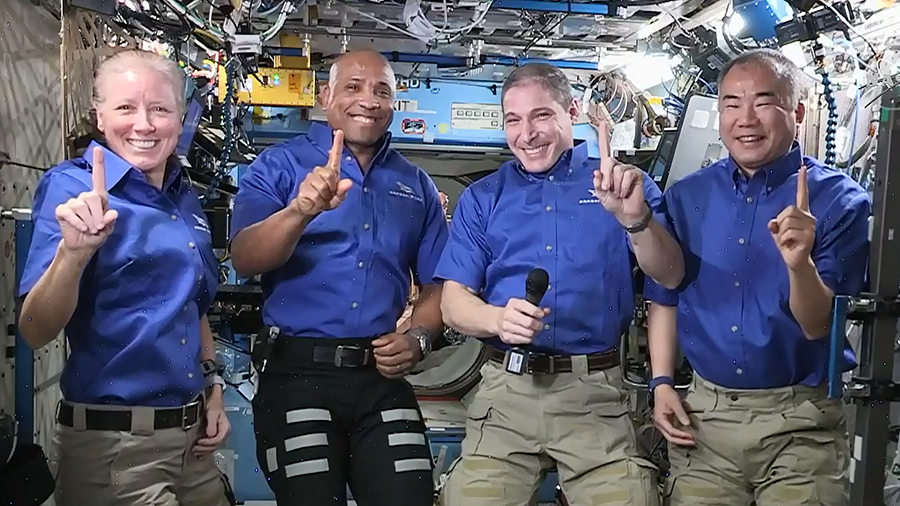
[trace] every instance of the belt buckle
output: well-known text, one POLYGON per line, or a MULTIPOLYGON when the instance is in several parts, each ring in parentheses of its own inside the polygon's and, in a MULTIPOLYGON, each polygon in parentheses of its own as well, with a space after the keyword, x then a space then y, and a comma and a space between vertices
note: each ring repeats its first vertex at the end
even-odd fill
POLYGON ((200 402, 196 400, 196 402, 188 404, 182 407, 181 420, 181 428, 184 432, 190 430, 198 424, 200 419, 200 415, 199 410, 200 402), (188 422, 188 417, 189 413, 192 408, 197 408, 197 415, 194 421, 191 423, 188 422))
POLYGON ((547 374, 554 374, 556 373, 555 358, 553 355, 547 355, 548 365, 547 370, 547 374))
MULTIPOLYGON (((338 345, 335 350, 334 363, 335 367, 350 367, 348 368, 359 367, 354 364, 344 364, 343 359, 343 351, 346 350, 360 351, 363 349, 357 345, 338 345)), ((364 361, 365 364, 365 358, 364 361)))

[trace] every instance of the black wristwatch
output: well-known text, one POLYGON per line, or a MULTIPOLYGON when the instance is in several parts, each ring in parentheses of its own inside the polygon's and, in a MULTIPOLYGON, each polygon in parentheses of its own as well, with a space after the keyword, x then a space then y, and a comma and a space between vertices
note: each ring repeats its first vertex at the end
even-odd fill
POLYGON ((648 203, 648 208, 647 212, 643 218, 635 224, 628 226, 624 227, 626 231, 631 234, 637 233, 642 231, 648 228, 653 216, 652 210, 648 203))
POLYGON ((407 331, 407 334, 413 337, 417 340, 421 354, 421 359, 423 359, 429 355, 432 349, 432 343, 429 334, 424 329, 417 327, 407 331))

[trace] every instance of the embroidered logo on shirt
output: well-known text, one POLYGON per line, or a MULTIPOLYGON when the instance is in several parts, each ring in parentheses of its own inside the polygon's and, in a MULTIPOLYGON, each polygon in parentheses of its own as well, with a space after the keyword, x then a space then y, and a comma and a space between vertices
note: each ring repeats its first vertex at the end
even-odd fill
POLYGON ((579 204, 599 204, 600 202, 599 197, 595 189, 592 186, 588 191, 592 198, 579 199, 579 204))
POLYGON ((192 214, 192 215, 198 223, 193 227, 197 230, 199 230, 211 235, 211 231, 207 222, 205 218, 200 216, 196 214, 192 214))
POLYGON ((390 194, 394 196, 411 199, 420 202, 424 201, 421 197, 415 194, 412 188, 400 182, 396 182, 397 189, 388 191, 390 194))

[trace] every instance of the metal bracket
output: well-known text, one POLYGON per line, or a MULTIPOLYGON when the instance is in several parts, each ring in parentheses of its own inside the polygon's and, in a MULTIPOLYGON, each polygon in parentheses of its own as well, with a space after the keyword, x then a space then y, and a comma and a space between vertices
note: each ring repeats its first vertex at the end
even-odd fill
POLYGON ((858 404, 869 403, 900 402, 900 384, 891 382, 873 380, 853 379, 847 387, 845 397, 858 404))

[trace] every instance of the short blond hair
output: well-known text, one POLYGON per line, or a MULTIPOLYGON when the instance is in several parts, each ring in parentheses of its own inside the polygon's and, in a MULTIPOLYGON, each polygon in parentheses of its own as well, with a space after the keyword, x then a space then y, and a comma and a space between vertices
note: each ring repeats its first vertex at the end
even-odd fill
POLYGON ((185 86, 185 74, 177 63, 154 52, 138 49, 127 49, 115 53, 100 63, 96 70, 93 85, 92 105, 96 110, 105 99, 104 93, 105 85, 109 78, 137 67, 143 67, 159 72, 172 86, 179 112, 183 113, 186 107, 184 94, 185 86))

